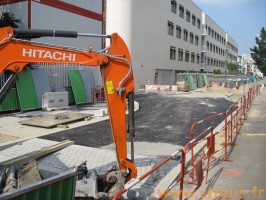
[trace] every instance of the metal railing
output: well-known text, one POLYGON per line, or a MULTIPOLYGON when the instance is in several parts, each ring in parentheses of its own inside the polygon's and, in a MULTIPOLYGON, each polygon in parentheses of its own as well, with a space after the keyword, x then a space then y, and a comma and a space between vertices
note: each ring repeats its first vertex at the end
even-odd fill
POLYGON ((194 184, 196 187, 191 195, 200 187, 205 177, 207 182, 211 157, 220 151, 222 154, 219 160, 226 161, 230 161, 229 156, 228 148, 234 144, 233 139, 233 132, 238 133, 240 126, 242 126, 248 112, 256 96, 260 95, 261 85, 255 85, 249 88, 248 88, 248 92, 244 94, 225 111, 196 122, 192 124, 189 135, 191 140, 186 144, 184 148, 177 151, 163 160, 150 170, 138 178, 134 180, 123 189, 118 192, 112 199, 115 200, 155 171, 162 166, 171 160, 173 160, 176 155, 181 154, 180 165, 180 170, 172 182, 165 191, 161 193, 157 199, 164 199, 170 191, 179 183, 179 192, 176 199, 183 200, 183 192, 184 184, 194 184), (223 116, 223 126, 219 131, 210 126, 198 134, 195 133, 195 129, 197 125, 206 123, 213 119, 223 116), (219 134, 222 133, 223 139, 222 147, 217 148, 215 140, 215 136, 219 134), (196 154, 195 152, 194 147, 201 144, 200 149, 196 154), (191 180, 185 179, 185 174, 189 174, 191 180), (207 159, 207 163, 205 167, 203 167, 203 161, 207 159), (190 161, 185 161, 190 154, 190 161), (206 150, 202 150, 205 146, 206 150))

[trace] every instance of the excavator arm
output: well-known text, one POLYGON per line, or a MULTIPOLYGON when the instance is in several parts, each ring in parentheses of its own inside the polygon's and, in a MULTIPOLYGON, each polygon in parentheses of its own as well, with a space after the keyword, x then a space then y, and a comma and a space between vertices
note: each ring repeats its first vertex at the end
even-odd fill
MULTIPOLYGON (((131 59, 129 51, 126 45, 120 36, 116 33, 109 35, 99 35, 99 37, 103 37, 110 38, 110 47, 101 51, 94 51, 90 48, 86 49, 81 49, 49 44, 28 40, 28 38, 33 38, 45 36, 64 37, 90 36, 94 37, 98 35, 87 35, 74 32, 41 30, 24 30, 14 29, 10 27, 0 28, 0 73, 6 71, 10 71, 15 74, 20 73, 29 63, 47 63, 70 64, 79 64, 91 67, 100 67, 109 113, 113 139, 115 146, 119 171, 126 177, 126 182, 137 176, 137 170, 132 160, 127 158, 127 145, 126 108, 127 98, 131 99, 131 105, 133 105, 134 83, 133 74, 131 66, 131 59)), ((134 135, 134 128, 132 124, 133 120, 128 120, 132 123, 128 129, 131 135, 134 135)))

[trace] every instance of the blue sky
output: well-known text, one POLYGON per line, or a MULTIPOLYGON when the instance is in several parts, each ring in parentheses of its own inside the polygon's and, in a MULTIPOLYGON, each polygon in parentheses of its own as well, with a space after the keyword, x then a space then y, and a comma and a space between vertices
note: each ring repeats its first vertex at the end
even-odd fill
POLYGON ((228 31, 230 36, 234 38, 238 43, 238 53, 241 55, 250 53, 250 48, 252 48, 256 45, 255 41, 255 37, 259 34, 262 27, 266 28, 266 0, 191 0, 197 4, 199 8, 209 16, 222 28, 226 31, 228 31))

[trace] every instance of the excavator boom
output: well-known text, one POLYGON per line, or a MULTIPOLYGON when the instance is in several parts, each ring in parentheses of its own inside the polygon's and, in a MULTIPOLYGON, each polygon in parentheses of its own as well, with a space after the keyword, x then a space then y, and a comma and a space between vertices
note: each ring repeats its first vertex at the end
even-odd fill
MULTIPOLYGON (((76 37, 80 35, 75 32, 47 30, 25 30, 14 29, 10 27, 0 28, 0 73, 7 71, 10 71, 15 74, 19 73, 28 65, 32 63, 47 63, 70 64, 79 64, 90 67, 100 67, 103 84, 104 86, 112 132, 113 140, 115 145, 118 165, 118 169, 126 174, 126 182, 137 176, 137 170, 135 164, 127 156, 127 148, 126 144, 127 140, 126 119, 126 108, 127 98, 133 96, 134 92, 134 82, 131 64, 131 59, 129 51, 125 43, 120 36, 116 33, 107 36, 101 35, 99 36, 102 37, 110 38, 110 47, 98 52, 91 49, 82 49, 49 44, 28 40, 30 38, 35 38, 44 36, 65 37, 76 37)), ((134 135, 134 129, 132 124, 129 128, 131 131, 131 135, 134 135)), ((81 36, 90 36, 94 37, 98 35, 87 35, 81 34, 81 36)), ((132 98, 129 98, 132 106, 132 98)))

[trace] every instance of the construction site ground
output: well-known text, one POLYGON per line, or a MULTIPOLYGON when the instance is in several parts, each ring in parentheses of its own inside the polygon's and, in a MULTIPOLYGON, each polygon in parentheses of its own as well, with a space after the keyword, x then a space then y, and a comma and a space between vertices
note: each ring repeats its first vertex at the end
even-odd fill
MULTIPOLYGON (((78 107, 72 107, 67 110, 53 111, 49 112, 45 111, 36 111, 24 113, 15 113, 1 116, 0 121, 0 162, 29 153, 67 139, 75 142, 75 144, 43 158, 39 162, 39 166, 42 170, 47 172, 47 176, 65 171, 87 160, 87 165, 88 169, 95 169, 100 174, 104 172, 108 166, 115 165, 116 161, 108 117, 109 116, 95 116, 95 112, 103 111, 106 107, 103 102, 94 106, 78 107), (76 112, 88 114, 93 116, 89 119, 74 122, 53 128, 43 128, 25 125, 21 125, 20 121, 39 118, 48 115, 55 115, 62 114, 67 111, 76 112)), ((135 160, 140 176, 166 157, 185 145, 190 140, 189 135, 190 128, 193 123, 220 112, 223 112, 247 90, 247 86, 242 87, 238 90, 234 89, 230 89, 214 86, 211 88, 204 88, 189 92, 168 92, 152 93, 136 92, 135 99, 139 104, 139 108, 135 113, 136 138, 134 138, 135 142, 135 160)), ((168 177, 179 163, 173 160, 150 176, 143 182, 134 187, 140 194, 139 199, 144 199, 150 194, 155 194, 158 189, 166 189, 169 182, 168 177)), ((246 129, 248 141, 255 137, 262 137, 252 140, 250 143, 257 142, 265 141, 265 125, 263 116, 257 125, 262 127, 260 134, 250 135, 250 130, 246 129)), ((220 178, 218 174, 210 170, 209 181, 206 189, 211 188, 220 178)), ((246 156, 255 154, 254 150, 248 148, 248 151, 244 150, 244 152, 238 151, 235 157, 239 159, 243 154, 243 159, 251 159, 246 156)), ((211 121, 203 126, 199 126, 196 131, 202 130, 210 125, 217 126, 224 120, 222 118, 211 121)), ((261 101, 259 109, 261 113, 265 106, 261 101)), ((249 122, 249 119, 244 123, 250 123, 249 127, 253 126, 254 121, 249 122)), ((244 124, 242 131, 246 128, 248 124, 244 124)), ((249 143, 244 141, 242 145, 249 145, 249 143)), ((265 95, 265 90, 258 99, 265 95)), ((243 135, 237 135, 236 139, 240 138, 243 135)), ((265 147, 261 147, 265 155, 265 147)), ((261 183, 266 185, 265 179, 261 183)), ((230 164, 226 162, 221 166, 230 164)), ((168 197, 171 199, 176 199, 176 197, 168 197)), ((191 196, 190 199, 195 199, 197 198, 191 196)), ((234 177, 227 176, 232 180, 234 177)), ((236 167, 239 167, 235 160, 236 167)), ((265 166, 265 161, 261 166, 265 166)), ((263 160, 261 156, 260 163, 263 160)), ((230 168, 228 172, 230 175, 230 168)))

